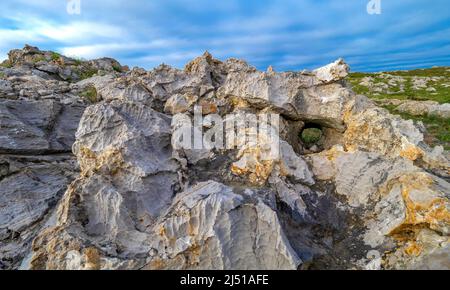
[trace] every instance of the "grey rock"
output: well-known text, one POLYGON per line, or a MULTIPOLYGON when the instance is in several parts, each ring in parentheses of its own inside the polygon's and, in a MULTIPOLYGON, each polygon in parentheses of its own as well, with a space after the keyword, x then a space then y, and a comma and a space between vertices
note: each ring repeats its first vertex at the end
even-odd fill
POLYGON ((31 242, 40 230, 44 229, 44 225, 51 215, 68 185, 78 174, 75 157, 68 155, 39 156, 35 157, 14 155, 0 155, 0 221, 0 269, 6 269, 17 268, 24 257, 31 249, 31 242))
MULTIPOLYGON (((163 64, 150 71, 138 68, 129 71, 114 60, 106 58, 90 61, 79 61, 27 46, 9 53, 10 68, 4 68, 0 84, 0 149, 5 155, 0 163, 0 249, 2 267, 28 269, 358 269, 448 269, 449 203, 450 184, 446 180, 450 166, 448 157, 442 147, 430 148, 424 142, 424 127, 390 114, 365 97, 355 95, 344 81, 349 69, 342 59, 311 72, 275 72, 272 68, 263 73, 240 59, 220 61, 206 53, 190 62, 181 70, 163 64), (173 148, 171 140, 182 118, 192 121, 193 105, 202 105, 204 117, 216 114, 227 120, 251 114, 280 113, 280 155, 263 158, 272 144, 266 130, 256 142, 232 149, 218 148, 199 149, 173 148), (324 132, 316 146, 307 146, 298 136, 303 128, 318 127, 324 132), (56 153, 72 151, 77 159, 78 167, 69 156, 58 158, 56 153), (89 100, 85 93, 93 87, 97 95, 89 100)), ((365 85, 381 92, 405 82, 403 78, 379 75, 388 82, 377 86, 372 79, 361 80, 365 85)), ((238 128, 236 145, 245 139, 245 128, 238 128)), ((414 80, 417 87, 432 80, 414 80)), ((212 128, 212 123, 204 122, 204 129, 212 128)))
POLYGON ((248 197, 235 194, 232 188, 216 182, 206 182, 198 184, 185 192, 179 194, 166 214, 162 216, 155 226, 152 247, 157 253, 147 264, 147 269, 239 269, 243 270, 274 269, 296 269, 301 261, 291 247, 282 230, 275 211, 266 205, 250 190, 245 192, 248 197))
POLYGON ((63 106, 58 101, 52 100, 29 101, 25 100, 0 100, 0 152, 7 153, 39 153, 62 152, 70 152, 75 138, 75 132, 77 128, 79 120, 85 107, 82 103, 63 106))

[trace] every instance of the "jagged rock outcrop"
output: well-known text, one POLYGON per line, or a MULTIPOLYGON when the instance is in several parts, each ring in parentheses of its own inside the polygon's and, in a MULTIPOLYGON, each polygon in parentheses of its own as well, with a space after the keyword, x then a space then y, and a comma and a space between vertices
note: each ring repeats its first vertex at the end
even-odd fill
MULTIPOLYGON (((422 127, 392 115, 363 96, 354 94, 344 81, 349 69, 342 59, 311 72, 262 72, 240 60, 232 59, 221 62, 207 53, 191 62, 182 70, 162 65, 150 71, 136 68, 122 74, 102 64, 103 73, 67 84, 57 69, 50 80, 31 81, 42 86, 65 84, 69 88, 48 101, 37 96, 14 98, 17 89, 8 76, 0 88, 3 97, 0 104, 2 119, 11 125, 0 129, 0 143, 5 153, 47 154, 65 151, 71 144, 81 171, 76 178, 59 163, 47 164, 44 157, 32 166, 43 169, 29 175, 20 175, 21 168, 35 168, 28 164, 18 166, 18 176, 10 175, 11 167, 2 167, 1 189, 9 188, 1 198, 10 206, 1 209, 2 242, 0 252, 5 268, 16 268, 18 264, 27 269, 404 269, 450 269, 450 207, 449 160, 441 147, 429 148, 423 141, 422 127), (200 127, 186 127, 194 136, 216 126, 222 127, 223 138, 233 146, 211 146, 219 137, 204 139, 202 148, 184 148, 178 134, 185 126, 198 123, 201 115, 200 127), (226 127, 229 121, 251 123, 266 114, 279 121, 279 128, 265 120, 257 138, 245 143, 256 132, 244 126, 226 127), (311 128, 322 131, 319 140, 313 142, 299 137, 304 130, 311 128), (53 185, 42 189, 37 185, 26 197, 29 178, 53 185), (36 205, 31 216, 25 215, 29 197, 36 205), (84 91, 95 92, 95 104, 82 97, 84 91), (76 112, 84 112, 77 127, 72 126, 79 117, 76 112), (15 200, 14 193, 22 194, 24 200, 15 200), (226 139, 231 130, 237 133, 232 139, 226 139), (271 154, 275 143, 279 154, 271 154), (279 139, 271 139, 274 131, 279 139), (65 178, 54 178, 62 173, 65 178), (12 101, 25 103, 19 106, 12 101)), ((22 63, 21 55, 27 51, 10 55, 11 64, 22 63)))
POLYGON ((123 69, 115 60, 109 59, 82 61, 69 58, 47 51, 41 51, 34 47, 26 46, 21 50, 14 50, 9 53, 9 58, 0 67, 0 231, 0 269, 18 268, 30 251, 32 242, 39 231, 55 223, 56 217, 54 210, 70 183, 79 173, 78 164, 72 153, 72 146, 75 141, 75 133, 84 110, 92 102, 85 94, 84 88, 72 82, 84 77, 88 77, 95 73, 100 74, 107 73, 117 75, 116 70, 123 69))

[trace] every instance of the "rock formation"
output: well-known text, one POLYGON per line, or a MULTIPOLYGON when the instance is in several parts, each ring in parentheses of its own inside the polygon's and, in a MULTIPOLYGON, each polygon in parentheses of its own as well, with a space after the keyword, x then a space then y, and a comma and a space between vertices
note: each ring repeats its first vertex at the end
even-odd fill
MULTIPOLYGON (((343 59, 311 72, 262 72, 241 60, 231 59, 221 62, 207 53, 189 62, 182 71, 163 64, 150 71, 138 68, 129 70, 111 59, 79 61, 27 46, 22 50, 13 50, 0 70, 0 267, 6 269, 376 269, 450 269, 450 166, 448 154, 442 147, 429 148, 423 141, 423 129, 412 122, 390 114, 365 97, 352 92, 345 82, 349 69, 343 59), (184 120, 193 121, 195 106, 201 106, 204 118, 270 114, 280 115, 279 154, 270 158, 261 158, 271 141, 264 138, 241 148, 215 148, 191 149, 174 147, 172 137, 184 120), (311 144, 300 138, 301 132, 309 127, 321 130, 320 140, 311 144)), ((237 134, 237 144, 243 135, 237 134)))

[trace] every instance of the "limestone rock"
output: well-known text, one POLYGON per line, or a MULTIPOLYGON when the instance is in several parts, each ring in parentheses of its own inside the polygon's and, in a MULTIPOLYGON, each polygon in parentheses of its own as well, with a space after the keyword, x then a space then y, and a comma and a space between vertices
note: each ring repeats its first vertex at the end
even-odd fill
POLYGON ((348 65, 345 63, 343 59, 339 59, 335 61, 335 62, 318 69, 314 71, 315 74, 319 81, 326 83, 338 81, 344 78, 348 75, 350 69, 348 65))
POLYGON ((36 70, 44 75, 46 75, 53 79, 61 79, 65 81, 69 81, 80 80, 100 72, 113 73, 117 73, 127 69, 120 65, 117 61, 109 58, 104 58, 96 60, 87 61, 77 60, 63 56, 54 52, 40 50, 36 47, 25 45, 24 49, 16 49, 9 52, 7 61, 9 66, 18 67, 24 67, 36 70))
POLYGON ((185 96, 177 94, 175 94, 167 100, 164 109, 165 112, 174 115, 174 114, 183 113, 189 110, 193 103, 197 101, 198 97, 196 96, 185 96))
MULTIPOLYGON (((0 68, 0 198, 0 268, 27 269, 448 269, 450 166, 448 153, 442 147, 430 148, 424 142, 424 127, 391 114, 365 97, 354 94, 344 80, 350 68, 341 59, 313 71, 291 72, 259 71, 244 61, 235 59, 220 61, 206 53, 188 63, 183 70, 163 64, 149 71, 139 68, 128 69, 111 59, 80 61, 27 46, 9 53, 8 65, 0 68), (195 106, 202 107, 201 124, 188 132, 207 132, 216 126, 225 125, 221 133, 210 139, 202 139, 199 147, 184 147, 175 142, 179 129, 194 122, 195 106), (279 126, 246 127, 265 115, 277 115, 279 126), (299 137, 308 128, 320 129, 322 138, 313 145, 299 137), (213 146, 222 137, 226 141, 230 132, 236 133, 227 146, 213 146), (244 123, 227 127, 227 122, 243 119, 244 123)), ((405 82, 404 78, 380 75, 387 82, 380 86, 372 78, 362 79, 362 83, 381 92, 405 82)), ((417 113, 444 114, 448 105, 427 104, 422 107, 393 101, 398 108, 414 107, 417 113)), ((415 87, 426 87, 427 79, 414 79, 415 87)))
POLYGON ((274 269, 296 269, 301 261, 291 247, 283 232, 278 220, 276 213, 259 198, 256 193, 249 190, 243 195, 234 193, 232 188, 216 182, 204 182, 178 195, 171 207, 154 227, 153 245, 152 250, 155 254, 148 263, 146 268, 151 269, 239 269, 243 270, 274 269))
POLYGON ((77 174, 76 160, 70 155, 64 154, 62 155, 40 156, 0 155, 0 221, 0 269, 17 268, 31 249, 31 243, 34 238, 51 220, 52 213, 67 187, 77 174))
POLYGON ((81 103, 64 106, 60 102, 52 100, 30 101, 22 100, 0 100, 0 121, 2 125, 0 128, 0 153, 38 153, 61 152, 70 152, 73 143, 75 139, 75 132, 77 128, 79 120, 86 106, 81 103))
POLYGON ((415 116, 427 115, 432 116, 437 116, 443 118, 450 118, 450 104, 440 104, 436 102, 430 101, 423 102, 415 101, 407 101, 409 102, 404 102, 395 109, 401 112, 408 113, 415 116))

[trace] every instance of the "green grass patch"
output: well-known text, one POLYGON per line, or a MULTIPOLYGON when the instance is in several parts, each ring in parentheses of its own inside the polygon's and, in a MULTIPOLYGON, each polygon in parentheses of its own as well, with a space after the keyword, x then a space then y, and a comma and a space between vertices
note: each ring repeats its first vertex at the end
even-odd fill
POLYGON ((425 77, 443 76, 449 78, 450 76, 450 67, 432 67, 434 68, 418 69, 411 70, 405 71, 395 71, 389 72, 389 74, 397 76, 410 77, 414 76, 425 77))
POLYGON ((37 63, 43 61, 44 61, 46 60, 44 56, 43 55, 39 55, 35 57, 34 57, 32 61, 35 65, 37 63))
POLYGON ((450 150, 450 118, 443 118, 436 116, 416 116, 406 113, 396 111, 396 106, 392 105, 382 106, 393 114, 398 115, 402 118, 406 120, 421 121, 425 126, 427 130, 427 134, 425 137, 425 142, 431 146, 442 145, 445 150, 450 150))
POLYGON ((53 52, 51 54, 51 59, 54 61, 58 61, 60 59, 61 55, 59 53, 53 52))
POLYGON ((121 73, 122 71, 122 69, 119 65, 113 64, 112 67, 114 71, 121 73))
POLYGON ((84 91, 80 93, 80 96, 85 99, 91 103, 95 103, 99 101, 97 91, 95 87, 93 86, 88 86, 84 91))
POLYGON ((397 82, 396 86, 389 86, 389 88, 380 92, 376 92, 373 87, 372 89, 360 84, 365 77, 371 77, 373 85, 381 83, 388 83, 389 80, 384 78, 379 74, 375 73, 360 73, 358 72, 349 74, 347 80, 351 85, 353 90, 358 94, 362 94, 373 99, 389 99, 412 100, 422 101, 429 100, 441 103, 450 103, 450 87, 446 87, 445 85, 450 85, 450 67, 437 67, 439 68, 422 69, 407 71, 401 71, 387 72, 388 75, 401 77, 405 80, 403 83, 397 82), (435 77, 439 77, 439 80, 432 80, 426 83, 428 88, 433 88, 437 91, 429 91, 425 88, 413 88, 414 86, 413 79, 416 77, 427 77, 431 78, 435 77))
POLYGON ((321 130, 317 128, 307 128, 302 131, 300 135, 300 139, 306 144, 311 145, 316 143, 321 139, 322 135, 323 134, 321 130))
MULTIPOLYGON (((406 71, 394 71, 382 73, 359 73, 361 72, 350 73, 347 79, 355 93, 364 95, 372 99, 393 99, 423 101, 435 101, 439 103, 450 103, 450 87, 445 86, 450 84, 450 67, 435 67, 426 69, 418 69, 406 71), (382 92, 378 92, 374 89, 378 83, 383 83, 388 84, 392 78, 386 78, 385 75, 404 78, 403 83, 397 80, 391 85, 387 89, 383 89, 382 92), (426 78, 430 78, 426 84, 426 88, 414 88, 414 79, 419 78, 426 78), (360 84, 365 77, 371 77, 372 88, 360 84), (427 88, 434 88, 436 91, 428 91, 427 88)), ((393 114, 400 115, 403 119, 407 119, 417 121, 422 121, 427 129, 427 133, 425 137, 425 142, 432 146, 441 145, 447 150, 450 150, 450 119, 442 118, 435 116, 414 116, 409 114, 396 111, 396 105, 382 106, 387 109, 393 114)))
POLYGON ((98 73, 98 70, 91 67, 81 67, 77 72, 81 80, 87 79, 93 76, 98 73))
POLYGON ((7 68, 11 68, 14 66, 8 61, 10 60, 7 60, 3 61, 0 65, 2 67, 7 68))
POLYGON ((84 59, 80 57, 76 57, 72 59, 74 60, 76 66, 82 65, 85 60, 86 59, 84 59))

